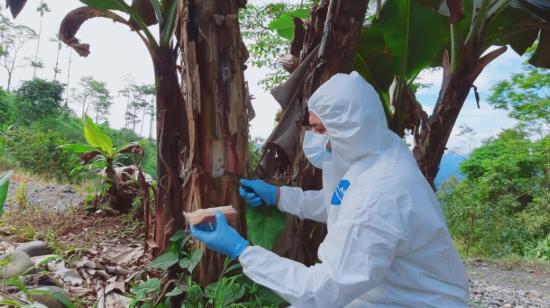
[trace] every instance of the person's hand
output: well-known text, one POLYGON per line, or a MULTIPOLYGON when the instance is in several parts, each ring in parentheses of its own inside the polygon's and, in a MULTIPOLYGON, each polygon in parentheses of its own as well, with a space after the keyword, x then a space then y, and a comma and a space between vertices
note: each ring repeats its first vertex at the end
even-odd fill
POLYGON ((240 182, 239 192, 241 197, 245 199, 249 205, 253 207, 257 207, 263 204, 274 206, 277 202, 277 186, 272 185, 262 180, 241 179, 240 182))
POLYGON ((191 235, 205 244, 210 249, 229 256, 233 258, 239 257, 240 255, 249 244, 249 242, 240 236, 238 232, 228 224, 224 214, 220 211, 216 211, 216 225, 214 231, 203 230, 200 225, 191 225, 191 235))

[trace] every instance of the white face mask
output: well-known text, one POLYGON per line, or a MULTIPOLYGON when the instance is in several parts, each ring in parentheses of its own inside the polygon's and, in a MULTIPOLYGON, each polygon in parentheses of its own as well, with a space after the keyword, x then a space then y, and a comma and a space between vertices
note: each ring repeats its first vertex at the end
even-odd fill
POLYGON ((306 131, 304 136, 303 147, 304 153, 305 155, 312 165, 322 170, 322 163, 332 159, 332 153, 327 150, 327 145, 329 141, 329 136, 324 134, 315 133, 310 131, 306 131))

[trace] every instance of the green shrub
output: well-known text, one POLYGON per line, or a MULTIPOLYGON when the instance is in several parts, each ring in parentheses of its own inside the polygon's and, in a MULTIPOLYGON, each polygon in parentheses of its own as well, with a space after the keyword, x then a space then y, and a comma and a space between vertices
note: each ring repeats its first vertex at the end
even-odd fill
POLYGON ((0 89, 0 126, 6 126, 14 122, 16 109, 15 108, 14 97, 8 93, 0 89))
POLYGON ((272 291, 256 284, 242 274, 240 265, 229 258, 225 259, 222 272, 218 280, 204 287, 194 280, 194 271, 203 255, 203 251, 194 247, 190 242, 191 237, 189 233, 179 229, 170 239, 170 244, 165 253, 150 262, 149 267, 155 269, 160 273, 160 277, 156 276, 141 281, 138 275, 134 276, 132 292, 132 301, 129 307, 151 307, 156 303, 161 303, 154 307, 171 307, 171 298, 184 294, 180 307, 282 307, 286 302, 272 291), (171 276, 168 269, 178 269, 175 277, 171 276))
POLYGON ((155 142, 150 140, 144 140, 143 143, 144 151, 144 155, 143 159, 142 166, 144 172, 150 175, 154 178, 156 178, 157 164, 157 147, 155 142))
POLYGON ((9 130, 6 134, 6 154, 16 160, 17 167, 23 169, 32 174, 44 176, 61 180, 76 180, 70 177, 71 171, 74 167, 78 165, 78 158, 62 151, 57 151, 56 147, 61 144, 67 143, 67 140, 58 132, 51 130, 44 131, 23 127, 20 127, 9 130))
POLYGON ((550 232, 550 207, 547 170, 548 166, 548 136, 535 142, 519 128, 503 131, 498 137, 490 139, 482 146, 474 151, 468 160, 462 162, 461 169, 466 176, 462 183, 453 178, 445 182, 438 194, 439 199, 443 205, 450 232, 462 253, 467 255, 490 256, 498 257, 513 254, 521 256, 537 255, 532 252, 550 232))
POLYGON ((53 117, 62 112, 62 108, 61 103, 63 99, 62 95, 64 91, 64 86, 60 83, 56 81, 50 81, 39 79, 34 79, 32 80, 24 81, 21 86, 16 92, 16 104, 18 112, 16 114, 16 123, 20 125, 29 125, 41 119, 53 117))
POLYGON ((550 261, 550 233, 545 239, 541 240, 533 250, 532 255, 537 258, 548 261, 550 261))
POLYGON ((18 208, 23 209, 27 208, 28 204, 28 193, 27 184, 25 183, 20 183, 17 187, 15 191, 16 205, 17 203, 18 208))

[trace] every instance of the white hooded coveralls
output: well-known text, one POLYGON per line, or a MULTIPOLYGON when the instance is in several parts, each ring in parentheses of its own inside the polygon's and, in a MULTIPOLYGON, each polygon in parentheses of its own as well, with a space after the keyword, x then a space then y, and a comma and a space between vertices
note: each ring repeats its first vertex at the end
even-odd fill
POLYGON ((332 160, 323 164, 323 191, 303 191, 299 188, 282 187, 278 206, 280 210, 300 217, 327 223, 328 233, 318 251, 319 263, 309 267, 297 262, 281 257, 259 246, 248 246, 239 258, 245 274, 252 280, 273 290, 295 307, 467 307, 467 280, 464 266, 450 238, 441 207, 429 185, 420 172, 410 152, 404 143, 388 129, 386 119, 377 93, 358 73, 348 74, 337 74, 319 88, 309 100, 309 110, 317 115, 326 127, 332 146, 332 160))

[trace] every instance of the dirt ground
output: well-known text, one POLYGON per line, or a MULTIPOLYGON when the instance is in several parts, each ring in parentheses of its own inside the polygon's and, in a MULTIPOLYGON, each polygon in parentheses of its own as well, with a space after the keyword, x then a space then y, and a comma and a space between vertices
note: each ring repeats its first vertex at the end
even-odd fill
POLYGON ((550 264, 535 262, 523 262, 470 260, 466 262, 468 270, 468 274, 470 281, 470 301, 472 306, 483 307, 550 307, 550 264))

